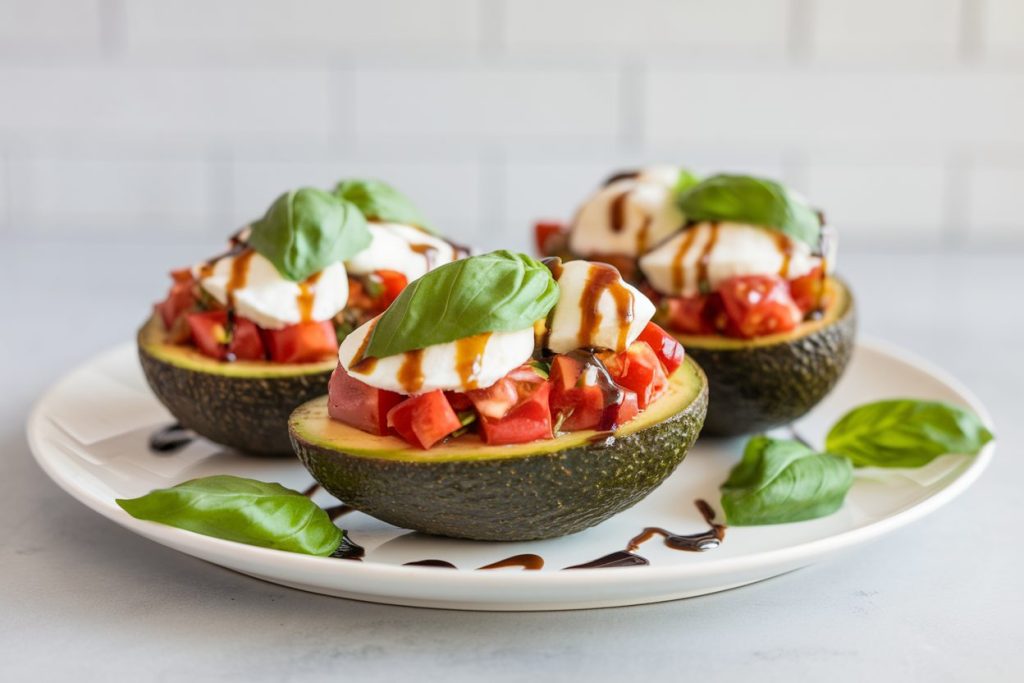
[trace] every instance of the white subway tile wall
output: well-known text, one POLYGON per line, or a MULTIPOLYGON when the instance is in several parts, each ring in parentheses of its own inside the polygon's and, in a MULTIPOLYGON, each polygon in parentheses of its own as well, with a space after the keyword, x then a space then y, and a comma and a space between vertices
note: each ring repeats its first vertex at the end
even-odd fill
POLYGON ((113 239, 152 242, 219 238, 262 211, 283 190, 304 185, 328 186, 344 175, 388 178, 416 199, 437 225, 455 238, 486 246, 528 247, 534 218, 569 218, 582 196, 616 168, 658 161, 680 162, 701 171, 744 171, 780 177, 822 206, 847 243, 869 247, 1024 248, 1024 225, 1016 199, 1024 184, 1024 1, 1011 0, 390 0, 0 0, 0 236, 16 240, 113 239))

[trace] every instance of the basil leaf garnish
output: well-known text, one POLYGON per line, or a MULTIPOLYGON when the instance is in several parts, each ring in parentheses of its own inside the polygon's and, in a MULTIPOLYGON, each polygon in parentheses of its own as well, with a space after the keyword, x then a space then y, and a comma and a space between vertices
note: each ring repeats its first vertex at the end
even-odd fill
POLYGON ((850 411, 833 426, 826 438, 826 450, 847 457, 857 466, 896 467, 920 467, 945 454, 976 455, 984 445, 993 439, 993 435, 976 415, 958 407, 939 402, 903 399, 881 401, 860 406, 850 411))
POLYGON ((262 218, 253 222, 248 244, 271 262, 284 277, 297 282, 305 279, 333 263, 347 259, 370 245, 371 238, 364 216, 356 205, 319 189, 303 188, 280 195, 262 218))
POLYGON ((683 168, 680 171, 679 177, 673 191, 678 194, 687 191, 701 182, 700 177, 688 169, 683 168))
POLYGON ((773 439, 762 436, 749 440, 741 461, 732 471, 722 487, 721 501, 728 523, 735 526, 742 526, 796 522, 825 516, 838 510, 853 482, 852 467, 846 458, 826 453, 818 453, 798 441, 773 439))
POLYGON ((393 187, 381 181, 368 179, 350 179, 341 181, 335 186, 334 193, 337 197, 355 204, 369 221, 388 222, 415 226, 435 234, 434 230, 428 226, 425 219, 409 198, 393 187))
POLYGON ((366 357, 386 357, 487 332, 524 330, 546 316, 557 301, 559 292, 556 282, 545 265, 529 256, 504 250, 500 250, 443 265, 411 283, 378 319, 365 352, 366 357))
POLYGON ((681 192, 677 199, 678 206, 688 222, 712 221, 733 221, 773 228, 810 245, 815 249, 819 247, 821 224, 818 214, 803 200, 776 181, 749 176, 721 174, 710 177, 681 192))
POLYGON ((116 500, 117 504, 135 518, 152 521, 223 539, 269 548, 321 556, 329 555, 340 545, 342 534, 325 512, 306 496, 276 483, 269 483, 226 475, 217 475, 188 481, 167 489, 158 489, 138 498, 116 500))

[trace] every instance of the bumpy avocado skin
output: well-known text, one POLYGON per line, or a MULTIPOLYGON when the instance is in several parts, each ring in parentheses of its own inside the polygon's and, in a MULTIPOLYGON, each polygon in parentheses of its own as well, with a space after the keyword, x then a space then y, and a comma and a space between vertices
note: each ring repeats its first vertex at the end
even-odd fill
POLYGON ((414 463, 346 454, 343 443, 331 449, 306 441, 292 429, 294 449, 309 471, 331 494, 371 516, 400 527, 443 536, 494 541, 521 541, 559 537, 589 528, 636 504, 667 478, 681 462, 699 434, 706 412, 708 395, 706 382, 698 397, 683 410, 666 420, 604 445, 587 444, 550 453, 495 459, 430 462, 428 453, 414 463))
POLYGON ((686 352, 704 369, 709 381, 711 398, 703 433, 707 436, 733 436, 760 432, 790 423, 807 413, 833 389, 847 366, 852 354, 856 331, 856 310, 851 300, 847 309, 835 322, 803 336, 766 346, 731 349, 702 348, 691 343, 685 344, 686 352))
POLYGON ((289 415, 299 405, 325 392, 330 376, 330 371, 291 376, 256 378, 231 377, 188 369, 165 362, 153 356, 140 343, 139 356, 148 383, 159 399, 182 425, 215 442, 250 454, 268 456, 291 456, 292 452, 287 426, 289 415))

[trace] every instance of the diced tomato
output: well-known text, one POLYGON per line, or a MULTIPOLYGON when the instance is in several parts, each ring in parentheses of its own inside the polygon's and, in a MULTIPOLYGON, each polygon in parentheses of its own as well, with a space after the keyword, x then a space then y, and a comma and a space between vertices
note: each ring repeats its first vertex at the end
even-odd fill
MULTIPOLYGON (((574 357, 556 356, 551 363, 551 381, 552 391, 549 403, 553 420, 561 420, 560 430, 575 431, 598 428, 603 425, 614 428, 634 418, 639 412, 637 393, 626 387, 618 386, 619 402, 612 405, 606 405, 607 398, 604 389, 597 383, 586 383, 588 379, 592 382, 596 377, 584 376, 585 365, 574 357)), ((661 370, 660 362, 655 358, 656 366, 661 370)))
POLYGON ((805 315, 819 307, 822 297, 824 284, 821 266, 814 268, 810 273, 793 280, 789 283, 790 294, 793 301, 796 305, 805 315))
POLYGON ((519 397, 515 382, 506 377, 499 380, 488 388, 471 390, 465 394, 481 416, 496 419, 503 417, 518 403, 519 397))
POLYGON ((775 276, 739 276, 725 281, 719 288, 730 325, 729 331, 735 336, 750 338, 784 332, 794 329, 803 320, 803 314, 791 298, 788 285, 782 278, 775 276))
POLYGON ((493 445, 523 443, 552 438, 552 426, 549 399, 552 386, 549 381, 537 385, 530 395, 500 420, 481 416, 480 423, 482 437, 487 444, 493 445))
POLYGON ((406 399, 403 395, 369 386, 351 375, 340 364, 331 376, 328 388, 328 410, 330 417, 366 432, 378 435, 388 434, 388 411, 406 399))
POLYGON ((556 355, 551 363, 550 378, 556 391, 567 391, 575 387, 583 368, 582 363, 575 359, 564 355, 556 355))
POLYGON ((614 355, 606 362, 606 366, 612 377, 618 385, 635 393, 639 409, 644 409, 664 393, 668 385, 668 379, 660 360, 650 345, 642 341, 636 341, 624 351, 614 355))
POLYGON ((534 367, 528 363, 520 366, 507 373, 506 378, 518 383, 537 384, 544 382, 545 378, 540 375, 534 367))
POLYGON ((670 374, 676 370, 683 362, 685 355, 683 347, 676 339, 653 322, 649 322, 639 336, 638 341, 646 342, 654 351, 665 368, 666 372, 670 374))
POLYGON ((623 395, 622 400, 615 408, 615 414, 613 420, 614 427, 620 426, 634 419, 639 413, 639 403, 637 394, 629 390, 623 390, 623 395))
POLYGON ((540 384, 544 383, 545 379, 538 374, 528 363, 511 370, 507 375, 487 388, 470 390, 465 395, 471 402, 481 416, 497 419, 502 417, 532 394, 540 384))
POLYGON ((423 449, 428 449, 449 434, 461 427, 461 422, 441 390, 435 390, 428 393, 408 398, 392 408, 387 415, 387 424, 409 443, 423 449))
POLYGON ((577 359, 562 355, 556 355, 551 362, 550 381, 552 388, 549 403, 552 415, 556 421, 564 414, 560 428, 565 431, 576 431, 595 427, 600 421, 603 408, 603 396, 600 388, 596 385, 578 386, 584 365, 577 359))
POLYGON ((464 393, 452 391, 445 391, 445 396, 454 410, 459 411, 468 410, 474 408, 474 404, 466 394, 464 393))
POLYGON ((387 308, 396 299, 406 286, 408 281, 405 275, 401 272, 390 270, 377 270, 374 274, 380 280, 383 287, 383 292, 376 303, 378 307, 382 309, 387 308))
POLYGON ((605 409, 605 397, 601 387, 596 384, 586 384, 580 379, 585 367, 578 359, 560 355, 552 359, 550 379, 552 390, 549 402, 553 419, 557 421, 561 419, 560 429, 564 431, 576 431, 596 428, 601 422, 605 409))
POLYGON ((563 223, 555 221, 540 221, 535 224, 534 229, 535 242, 537 253, 543 256, 552 255, 549 250, 549 245, 552 241, 553 237, 559 236, 566 232, 566 227, 563 223))
POLYGON ((219 360, 225 360, 231 357, 238 360, 265 360, 265 351, 258 327, 252 322, 242 317, 235 317, 230 334, 228 330, 227 311, 221 310, 187 314, 187 322, 196 345, 203 354, 219 360))
POLYGON ((345 308, 361 310, 368 310, 373 307, 374 301, 366 291, 366 289, 361 280, 350 276, 348 279, 348 298, 345 308))
POLYGON ((689 297, 674 297, 666 299, 668 324, 671 329, 684 334, 709 334, 715 332, 714 328, 709 324, 705 314, 708 301, 708 297, 701 295, 689 297))
POLYGON ((583 385, 572 389, 558 397, 557 409, 553 406, 553 412, 556 416, 561 415, 566 415, 561 426, 562 431, 577 431, 597 428, 601 422, 605 409, 604 403, 605 399, 601 388, 596 385, 583 385))
POLYGON ((264 330, 265 340, 272 361, 280 363, 303 363, 323 360, 336 354, 338 346, 336 333, 332 321, 311 321, 293 325, 277 330, 264 330))
POLYGON ((194 286, 195 282, 190 269, 175 270, 171 274, 174 281, 166 299, 155 306, 161 316, 166 329, 170 330, 179 317, 185 312, 191 310, 195 304, 194 286))

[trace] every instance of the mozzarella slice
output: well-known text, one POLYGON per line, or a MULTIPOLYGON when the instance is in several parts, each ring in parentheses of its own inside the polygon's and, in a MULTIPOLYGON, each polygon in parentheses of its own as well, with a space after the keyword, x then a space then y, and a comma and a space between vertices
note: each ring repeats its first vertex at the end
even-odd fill
POLYGON ((215 263, 211 272, 204 276, 204 266, 196 266, 193 271, 203 289, 222 305, 228 305, 228 290, 235 261, 240 258, 248 258, 243 277, 235 279, 242 282, 233 292, 234 307, 237 313, 266 329, 279 329, 301 322, 304 295, 303 286, 313 299, 309 319, 316 321, 330 320, 345 307, 348 297, 348 281, 345 266, 340 262, 331 264, 302 284, 285 279, 268 259, 257 253, 250 251, 251 255, 223 257, 215 263))
POLYGON ((813 254, 809 245, 800 241, 791 239, 782 233, 759 226, 725 222, 717 224, 698 223, 676 235, 640 258, 639 267, 654 289, 664 294, 679 296, 694 296, 700 293, 701 269, 705 271, 708 284, 713 291, 724 281, 732 277, 754 275, 783 275, 788 279, 794 279, 807 274, 821 264, 821 259, 813 254))
POLYGON ((459 347, 467 342, 463 340, 430 346, 417 353, 419 358, 410 360, 410 352, 377 359, 368 363, 359 364, 367 335, 371 332, 375 323, 375 319, 359 327, 345 338, 339 349, 339 362, 354 378, 379 389, 405 394, 423 394, 437 389, 459 391, 488 387, 531 358, 535 341, 533 328, 510 332, 495 332, 488 335, 482 349, 477 345, 470 343, 473 353, 467 367, 460 368, 460 360, 466 360, 459 347), (422 379, 414 390, 403 380, 403 366, 412 361, 422 379))
POLYGON ((683 224, 683 216, 672 200, 674 187, 678 180, 680 171, 679 167, 657 166, 643 170, 635 177, 618 180, 602 188, 581 207, 572 225, 569 237, 570 250, 583 257, 605 254, 637 256, 675 231, 683 224))
POLYGON ((615 269, 608 265, 581 261, 572 261, 563 264, 557 279, 560 291, 559 299, 552 314, 547 343, 548 348, 555 353, 567 353, 584 346, 622 351, 637 338, 655 313, 655 305, 638 290, 624 281, 615 269))
POLYGON ((403 273, 409 282, 422 276, 431 269, 458 259, 459 255, 454 247, 446 241, 411 226, 389 223, 370 223, 368 227, 371 234, 372 240, 368 247, 350 259, 346 264, 349 272, 356 275, 367 275, 379 270, 391 270, 403 273))

